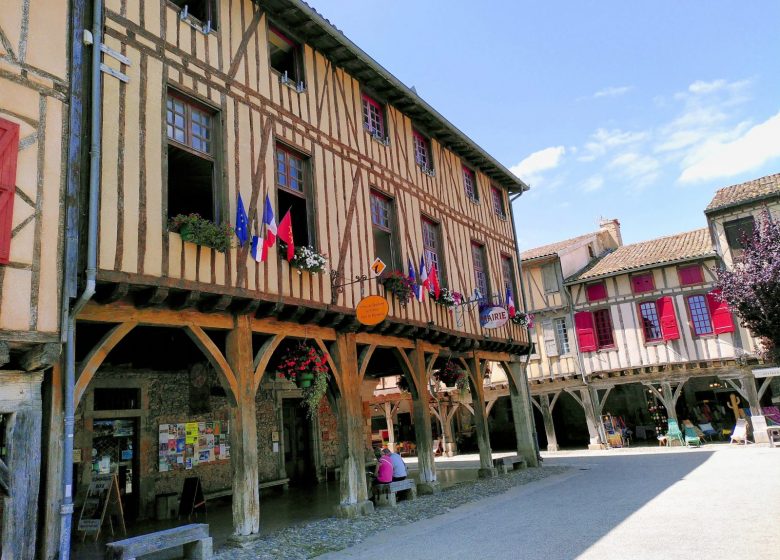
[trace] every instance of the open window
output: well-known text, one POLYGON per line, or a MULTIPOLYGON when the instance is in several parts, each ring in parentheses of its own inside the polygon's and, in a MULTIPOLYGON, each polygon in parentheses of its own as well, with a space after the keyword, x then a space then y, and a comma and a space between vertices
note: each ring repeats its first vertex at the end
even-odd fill
POLYGON ((755 221, 752 215, 744 218, 728 221, 723 224, 727 242, 732 254, 735 259, 741 259, 745 247, 745 243, 749 241, 753 236, 755 225, 755 221))
POLYGON ((471 244, 472 259, 474 270, 476 287, 483 301, 489 301, 490 295, 490 288, 488 278, 488 270, 485 249, 484 245, 473 240, 471 244))
POLYGON ((303 70, 301 45, 276 28, 271 26, 268 30, 268 41, 270 64, 271 68, 278 72, 281 76, 280 78, 283 83, 288 83, 302 87, 304 75, 303 70))
POLYGON ((396 246, 397 241, 394 236, 395 224, 394 201, 389 197, 377 191, 371 190, 370 195, 371 214, 375 253, 375 257, 380 258, 387 266, 387 270, 401 270, 401 262, 399 253, 396 246))
POLYGON ((446 272, 443 259, 440 224, 424 216, 421 221, 424 256, 426 267, 429 273, 433 266, 436 265, 437 275, 441 286, 446 286, 446 272))
POLYGON ((387 137, 386 132, 384 108, 378 101, 364 93, 362 97, 363 118, 364 128, 376 138, 382 142, 386 142, 387 137))
POLYGON ((506 210, 504 199, 503 190, 491 185, 491 194, 493 206, 493 209, 496 215, 503 219, 507 219, 506 210))
POLYGON ((518 296, 515 282, 514 267, 512 257, 508 255, 502 254, 501 257, 502 275, 504 286, 505 297, 507 292, 511 294, 516 307, 518 303, 518 296))
POLYGON ((168 142, 167 189, 167 201, 168 217, 184 214, 196 213, 206 219, 218 222, 220 217, 215 174, 215 137, 217 120, 215 111, 176 92, 168 91, 166 103, 166 122, 168 142))
POLYGON ((186 13, 187 15, 198 20, 204 24, 208 24, 209 28, 216 30, 218 27, 218 13, 217 0, 169 0, 174 4, 180 8, 182 14, 186 13))
POLYGON ((304 245, 315 246, 313 207, 310 212, 311 185, 309 169, 309 159, 302 155, 281 144, 276 144, 276 168, 275 172, 277 187, 277 221, 281 220, 289 210, 291 217, 293 238, 295 246, 304 245))
POLYGON ((415 160, 418 166, 420 166, 425 173, 432 174, 433 172, 433 166, 431 154, 431 144, 429 139, 416 130, 413 130, 414 144, 415 160))
POLYGON ((479 202, 479 195, 476 175, 474 171, 464 165, 462 168, 463 172, 464 188, 467 197, 473 202, 479 202))

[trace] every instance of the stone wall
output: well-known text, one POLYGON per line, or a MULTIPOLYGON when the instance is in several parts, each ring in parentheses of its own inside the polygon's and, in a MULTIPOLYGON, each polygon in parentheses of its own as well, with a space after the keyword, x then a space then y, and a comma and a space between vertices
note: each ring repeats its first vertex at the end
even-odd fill
POLYGON ((321 438, 322 462, 324 467, 330 469, 339 466, 339 439, 338 420, 327 398, 323 398, 320 404, 319 413, 319 419, 321 438))

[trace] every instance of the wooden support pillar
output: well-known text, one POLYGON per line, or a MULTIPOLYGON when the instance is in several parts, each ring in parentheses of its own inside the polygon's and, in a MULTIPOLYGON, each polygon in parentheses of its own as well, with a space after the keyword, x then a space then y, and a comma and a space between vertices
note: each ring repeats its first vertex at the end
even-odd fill
POLYGON ((341 476, 340 481, 340 502, 336 512, 339 517, 355 517, 373 512, 373 504, 368 499, 368 494, 365 469, 365 423, 361 395, 362 380, 358 366, 357 349, 354 333, 339 333, 331 348, 331 368, 336 379, 339 392, 335 397, 340 433, 341 476))
POLYGON ((394 418, 395 408, 390 402, 384 402, 383 406, 386 422, 386 428, 388 432, 388 447, 390 451, 395 452, 394 418))
POLYGON ((508 375, 510 388, 510 397, 517 447, 517 455, 524 458, 528 467, 539 467, 537 450, 536 433, 531 402, 528 385, 524 369, 520 362, 513 361, 503 365, 508 375))
POLYGON ((231 408, 230 423, 233 502, 232 500, 234 532, 235 537, 246 537, 258 534, 260 529, 259 481, 256 406, 255 398, 256 392, 254 358, 252 344, 251 320, 249 316, 240 315, 235 318, 235 328, 229 331, 226 340, 226 360, 236 380, 235 402, 231 408))
POLYGON ((542 415, 547 441, 547 451, 551 452, 555 452, 559 450, 552 413, 555 404, 561 392, 556 392, 553 396, 552 400, 550 400, 550 395, 546 393, 539 395, 539 409, 542 415))
POLYGON ((453 423, 453 417, 459 407, 460 403, 454 402, 456 403, 447 403, 442 405, 442 418, 441 418, 443 433, 445 440, 445 445, 444 452, 447 457, 451 457, 457 454, 458 450, 456 441, 454 436, 453 423))
POLYGON ((45 464, 45 508, 43 512, 43 528, 41 557, 46 560, 53 560, 59 552, 60 518, 60 508, 63 497, 62 477, 63 465, 64 400, 62 370, 60 361, 45 376, 46 389, 47 423, 45 431, 48 434, 44 442, 46 459, 45 464))
POLYGON ((661 391, 651 382, 645 382, 644 385, 651 389, 655 395, 661 402, 666 409, 668 418, 677 421, 676 405, 686 380, 680 381, 664 381, 660 382, 661 391), (672 383, 678 383, 676 388, 672 389, 672 383))
POLYGON ((589 387, 588 386, 577 388, 567 388, 565 389, 580 405, 583 409, 585 416, 590 441, 589 442, 588 448, 592 450, 603 449, 603 442, 601 437, 599 428, 600 422, 598 417, 597 417, 589 387))
POLYGON ((408 367, 413 378, 416 390, 412 400, 418 461, 419 482, 417 489, 418 493, 427 494, 438 492, 440 488, 437 480, 432 437, 430 406, 430 396, 428 384, 428 373, 422 341, 418 339, 415 343, 415 349, 410 352, 408 367))
POLYGON ((40 480, 42 403, 41 394, 42 373, 3 372, 0 376, 0 401, 3 406, 0 412, 9 415, 6 430, 8 479, 7 483, 9 496, 4 499, 2 530, 2 559, 36 559, 36 544, 38 512, 38 499, 40 480))
POLYGON ((497 472, 493 466, 487 413, 485 403, 482 362, 475 354, 469 361, 464 363, 468 369, 472 400, 473 415, 480 458, 480 468, 477 475, 482 478, 488 478, 496 476, 497 472))

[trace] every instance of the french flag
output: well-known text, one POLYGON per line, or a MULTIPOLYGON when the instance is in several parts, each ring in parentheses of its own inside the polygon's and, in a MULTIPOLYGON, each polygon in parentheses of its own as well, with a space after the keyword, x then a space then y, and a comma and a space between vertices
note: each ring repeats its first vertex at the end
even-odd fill
POLYGON ((268 193, 266 196, 263 215, 263 225, 265 225, 265 237, 263 241, 261 257, 260 262, 267 261, 268 249, 274 245, 277 237, 277 227, 274 213, 268 193))
POLYGON ((430 285, 429 276, 426 265, 424 256, 421 256, 420 263, 420 270, 419 268, 421 290, 420 288, 418 300, 422 302, 424 298, 425 293, 429 291, 431 287, 430 285))
POLYGON ((515 303, 514 302, 511 289, 507 288, 506 291, 506 299, 508 312, 510 317, 514 317, 516 313, 515 303))
POLYGON ((257 262, 263 262, 262 253, 263 242, 263 238, 262 238, 254 234, 251 239, 250 253, 252 258, 257 262))
POLYGON ((413 284, 412 289, 416 299, 420 300, 420 291, 421 291, 420 287, 417 283, 416 278, 415 268, 413 262, 408 258, 408 273, 409 277, 413 284))

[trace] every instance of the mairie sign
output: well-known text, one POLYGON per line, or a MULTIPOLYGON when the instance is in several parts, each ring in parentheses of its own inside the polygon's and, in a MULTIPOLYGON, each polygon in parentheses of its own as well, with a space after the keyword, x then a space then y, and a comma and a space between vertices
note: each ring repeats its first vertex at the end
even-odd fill
POLYGON ((480 323, 483 328, 488 329, 494 329, 503 326, 509 319, 509 312, 503 307, 498 306, 486 308, 480 312, 480 323))

